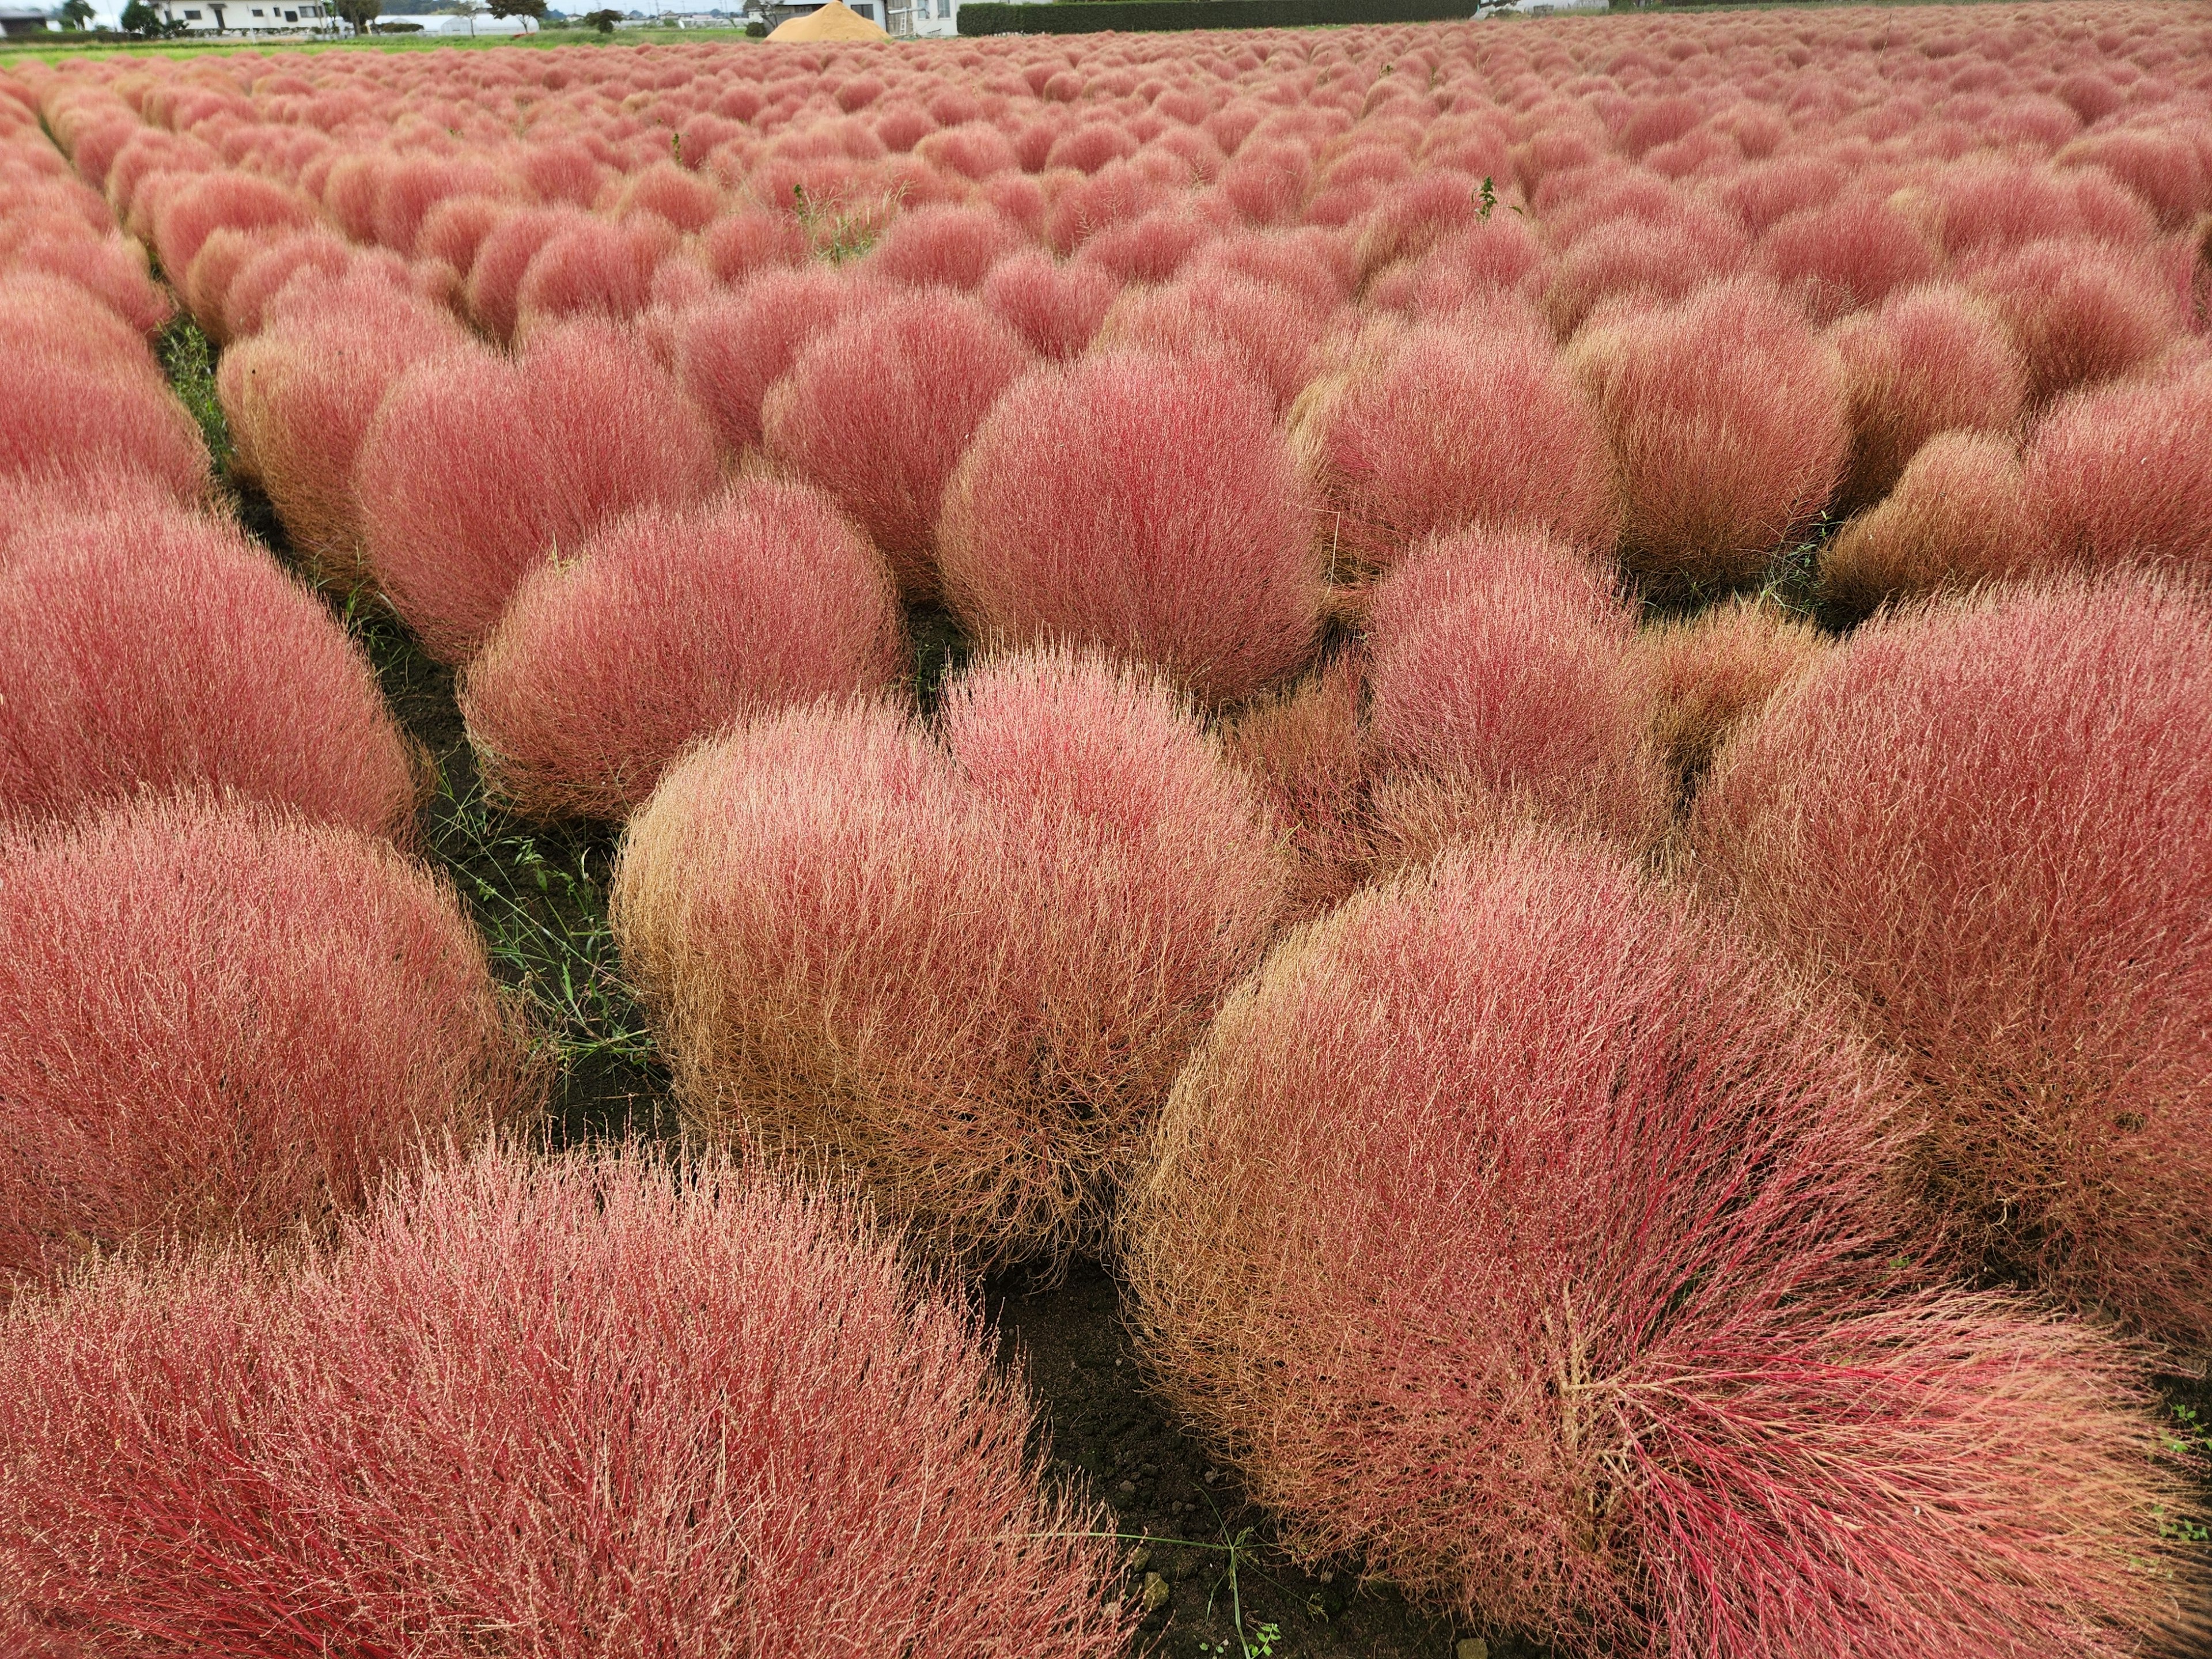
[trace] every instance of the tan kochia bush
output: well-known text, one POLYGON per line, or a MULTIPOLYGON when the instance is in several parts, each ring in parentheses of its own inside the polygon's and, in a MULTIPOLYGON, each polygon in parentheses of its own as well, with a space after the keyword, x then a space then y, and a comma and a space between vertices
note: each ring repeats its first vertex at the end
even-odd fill
POLYGON ((689 1124, 715 1139, 749 1133, 787 1153, 831 1153, 917 1231, 977 1264, 1062 1257, 1103 1238, 1109 1202, 1170 1080, 1226 989, 1260 953, 1282 898, 1286 873, 1253 789, 1168 690, 1146 674, 1067 654, 1017 656, 975 672, 951 691, 935 737, 896 712, 866 702, 819 705, 750 723, 673 767, 632 824, 617 870, 612 910, 626 963, 647 998, 689 1124))
POLYGON ((1747 717, 1757 712, 1777 690, 1819 659, 1830 643, 1816 628, 1765 596, 1739 596, 1686 618, 1665 622, 1638 633, 1637 643, 1650 661, 1656 699, 1653 730, 1660 748, 1678 778, 1692 777, 1707 767, 1725 737, 1747 717))
POLYGON ((1917 453, 1892 493, 1875 507, 1850 520, 1820 558, 1819 592, 1823 607, 1845 619, 1864 617, 1888 600, 1968 587, 1984 580, 2023 575, 2048 562, 2045 538, 2027 499, 2019 460, 2010 440, 1994 434, 1961 431, 1940 434, 1917 453))
POLYGON ((1124 1257, 1147 1358, 1176 1403, 1234 1458, 1306 1557, 1361 1550, 1370 1568, 1468 1617, 1522 1628, 1569 1654, 1744 1659, 2025 1659, 2054 1650, 2106 1659, 2142 1653, 2175 1598, 2157 1507, 2176 1500, 2121 1347, 1998 1295, 1926 1288, 1887 1192, 1887 1080, 1830 1010, 1794 995, 1771 961, 1646 887, 1613 855, 1530 834, 1359 895, 1292 937, 1230 1000, 1160 1116, 1152 1163, 1128 1195, 1124 1257))

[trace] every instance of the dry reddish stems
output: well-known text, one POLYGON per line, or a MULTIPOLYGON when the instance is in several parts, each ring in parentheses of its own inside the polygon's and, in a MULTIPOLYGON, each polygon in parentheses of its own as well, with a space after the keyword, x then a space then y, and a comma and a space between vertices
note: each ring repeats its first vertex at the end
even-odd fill
POLYGON ((0 1436, 15 1451, 0 1471, 0 1594, 38 1651, 256 1659, 318 1654, 584 1656, 723 1651, 777 1659, 840 1652, 1099 1659, 1123 1652, 1138 1608, 1115 1595, 1105 1513, 1080 1496, 1041 1486, 1025 1389, 1000 1373, 973 1304, 904 1266, 895 1242, 848 1200, 708 1159, 681 1169, 636 1151, 548 1162, 501 1147, 422 1173, 284 1275, 239 1252, 162 1265, 113 1264, 0 1319, 0 1436))
POLYGON ((2026 495, 2018 456, 2008 437, 1976 431, 1947 431, 1932 437, 1917 451, 1891 492, 1879 505, 1850 520, 1819 556, 1818 586, 1822 608, 1841 620, 1863 617, 1887 601, 1971 587, 1984 581, 2022 576, 2048 566, 2052 558, 2042 525, 2026 495))
POLYGON ((694 508, 648 507, 616 521, 581 544, 564 563, 540 566, 519 586, 497 628, 466 670, 458 696, 483 775, 491 788, 524 812, 541 818, 572 815, 619 819, 650 795, 663 769, 685 747, 753 713, 831 696, 884 690, 905 678, 910 665, 895 592, 882 558, 822 494, 802 485, 757 478, 694 508))
POLYGON ((0 1073, 9 1079, 0 1108, 0 1285, 7 1289, 68 1267, 90 1250, 237 1236, 275 1243, 363 1203, 386 1168, 411 1159, 422 1143, 466 1139, 534 1106, 540 1091, 515 1021, 494 988, 481 944, 447 886, 372 839, 258 810, 151 799, 81 827, 0 838, 0 1073))
POLYGON ((1798 998, 1769 962, 1646 889, 1611 854, 1534 835, 1449 854, 1426 871, 1359 896, 1295 935, 1231 1000, 1172 1096, 1126 1213, 1124 1259, 1147 1358, 1172 1400, 1240 1463, 1309 1558, 1360 1550, 1368 1567, 1479 1620, 1530 1632, 1569 1653, 1654 1652, 1804 1659, 1885 1652, 2027 1658, 2057 1642, 2082 1653, 2138 1654, 2179 1608, 2157 1511, 2178 1495, 2154 1460, 2159 1434, 2120 1347, 1998 1295, 1924 1288, 1892 1224, 1885 1077, 1826 1007, 1798 998))
POLYGON ((1844 991, 1910 1075, 1926 1127, 1911 1153, 1919 1203, 1968 1257, 2187 1348, 2212 1343, 2212 1144, 2203 1132, 2212 1102, 2212 863, 2202 830, 2212 811, 2212 615, 2199 595, 2142 580, 2016 591, 1881 617, 1787 690, 1722 758, 1693 808, 1692 828, 1711 886, 1750 924, 1844 991))
POLYGON ((1655 706, 1654 735, 1674 776, 1686 785, 1701 775, 1729 735, 1759 711, 1777 690, 1820 659, 1831 641, 1815 628, 1764 596, 1733 598, 1688 618, 1663 621, 1638 633, 1635 644, 1649 660, 1655 706))
POLYGON ((611 899, 625 963, 645 992, 689 1121, 714 1138, 756 1133, 790 1153, 831 1152, 924 1237, 978 1261, 1061 1261, 1103 1237, 1109 1202, 1170 1080, 1226 989, 1259 956, 1280 902, 1285 875, 1258 801, 1191 718, 1151 676, 1061 654, 1013 658, 969 674, 951 692, 937 738, 881 706, 831 704, 756 720, 675 765, 630 825, 611 899))

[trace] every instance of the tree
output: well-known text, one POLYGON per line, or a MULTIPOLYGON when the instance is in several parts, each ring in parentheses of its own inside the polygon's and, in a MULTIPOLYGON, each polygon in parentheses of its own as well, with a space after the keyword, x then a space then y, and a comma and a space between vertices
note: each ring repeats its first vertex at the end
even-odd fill
POLYGON ((135 35, 153 37, 167 33, 167 26, 155 9, 145 0, 130 0, 121 13, 119 23, 124 31, 135 35))
POLYGON ((380 0, 334 0, 333 10, 339 18, 352 27, 356 35, 364 35, 368 33, 380 10, 380 0))
POLYGON ((471 37, 475 33, 475 19, 484 13, 486 8, 481 0, 458 0, 451 8, 453 14, 468 18, 471 37))
POLYGON ((94 19, 94 9, 88 0, 64 0, 64 3, 59 7, 58 15, 63 28, 66 30, 80 30, 88 26, 94 19))
POLYGON ((547 0, 488 0, 488 9, 496 18, 503 19, 523 15, 542 24, 547 13, 547 0))
POLYGON ((623 18, 623 13, 611 9, 602 9, 585 15, 580 21, 586 25, 594 28, 603 34, 612 34, 617 25, 623 18))

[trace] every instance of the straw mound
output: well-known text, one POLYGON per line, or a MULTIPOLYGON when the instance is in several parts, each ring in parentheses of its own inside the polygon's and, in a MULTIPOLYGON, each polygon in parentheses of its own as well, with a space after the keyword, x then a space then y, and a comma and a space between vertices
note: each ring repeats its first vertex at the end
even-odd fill
POLYGON ((873 22, 859 15, 839 0, 830 0, 817 11, 786 20, 768 35, 769 40, 799 43, 823 41, 868 41, 890 40, 886 32, 873 22))

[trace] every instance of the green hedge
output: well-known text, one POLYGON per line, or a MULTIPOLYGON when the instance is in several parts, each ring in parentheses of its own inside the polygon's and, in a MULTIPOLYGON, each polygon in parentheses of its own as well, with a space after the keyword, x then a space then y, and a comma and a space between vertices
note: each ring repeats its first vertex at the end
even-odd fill
POLYGON ((1331 24, 1415 22, 1469 18, 1474 11, 1474 0, 1085 0, 1081 3, 1002 3, 998 0, 968 0, 959 9, 957 27, 963 36, 1013 33, 1073 33, 1112 30, 1145 32, 1205 29, 1259 29, 1331 24))

